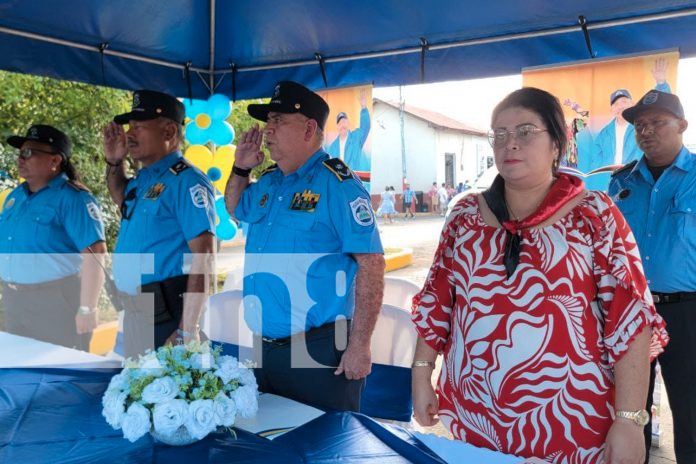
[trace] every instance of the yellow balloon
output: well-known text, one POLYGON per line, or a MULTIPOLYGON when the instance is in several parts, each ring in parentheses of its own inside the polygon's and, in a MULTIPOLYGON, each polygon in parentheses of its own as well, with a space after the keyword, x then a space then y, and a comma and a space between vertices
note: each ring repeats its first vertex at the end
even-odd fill
POLYGON ((198 115, 197 115, 195 119, 196 125, 201 129, 206 129, 210 126, 212 121, 210 116, 206 114, 202 113, 198 115))
POLYGON ((1 191, 0 194, 0 211, 2 211, 6 199, 9 194, 12 190, 13 189, 6 189, 8 190, 1 191))
POLYGON ((213 166, 213 158, 212 154, 208 148, 204 145, 192 145, 185 151, 185 157, 195 166, 205 173, 207 173, 208 169, 213 166))
POLYGON ((221 172, 221 178, 213 183, 216 188, 222 192, 224 192, 226 184, 228 180, 234 163, 236 146, 230 144, 218 147, 213 158, 213 165, 219 168, 221 172))

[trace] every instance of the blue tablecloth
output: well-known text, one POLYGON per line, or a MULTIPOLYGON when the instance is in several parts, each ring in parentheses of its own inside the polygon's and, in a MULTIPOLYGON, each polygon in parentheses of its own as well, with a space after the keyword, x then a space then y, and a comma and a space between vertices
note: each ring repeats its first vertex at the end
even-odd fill
POLYGON ((392 463, 443 463, 441 459, 407 431, 393 427, 385 428, 364 415, 342 412, 330 412, 272 441, 238 429, 236 439, 227 433, 214 433, 197 443, 186 447, 172 447, 154 442, 148 435, 131 444, 122 437, 121 431, 113 430, 101 416, 101 399, 110 379, 118 370, 110 369, 80 370, 47 369, 0 369, 0 462, 28 464, 38 462, 67 463, 174 463, 261 462, 265 463, 358 462, 382 461, 392 463))

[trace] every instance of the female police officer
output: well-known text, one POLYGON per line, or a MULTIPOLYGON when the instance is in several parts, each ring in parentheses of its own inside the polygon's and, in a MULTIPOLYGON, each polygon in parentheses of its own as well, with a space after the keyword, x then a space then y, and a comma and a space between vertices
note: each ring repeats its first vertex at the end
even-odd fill
POLYGON ((75 170, 70 161, 71 140, 61 131, 46 125, 33 125, 24 136, 13 136, 6 139, 9 144, 20 149, 18 156, 18 173, 25 181, 9 194, 0 215, 0 278, 2 282, 2 301, 5 312, 5 325, 8 332, 78 349, 88 350, 91 333, 98 323, 95 308, 103 280, 103 272, 98 261, 105 252, 104 231, 99 208, 94 198, 78 180, 75 170))

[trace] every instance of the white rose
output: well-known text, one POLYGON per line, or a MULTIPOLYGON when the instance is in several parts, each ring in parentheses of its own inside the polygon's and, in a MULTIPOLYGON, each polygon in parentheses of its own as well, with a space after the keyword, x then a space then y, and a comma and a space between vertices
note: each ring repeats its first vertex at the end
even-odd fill
POLYGON ((207 353, 196 353, 191 355, 190 359, 191 367, 195 369, 204 370, 209 370, 214 364, 214 360, 210 353, 206 352, 207 353))
POLYGON ((121 425, 123 432, 125 438, 132 442, 134 442, 147 433, 148 433, 151 427, 150 416, 150 411, 139 403, 133 403, 121 420, 121 425))
POLYGON ((112 428, 117 429, 121 426, 121 422, 125 411, 125 401, 128 393, 113 389, 115 390, 107 390, 102 399, 103 408, 102 413, 107 422, 112 428))
POLYGON ((235 402, 238 415, 243 418, 249 418, 254 416, 258 409, 258 392, 255 386, 246 385, 238 388, 230 395, 235 402))
POLYGON ((153 380, 152 382, 143 389, 142 396, 142 400, 146 403, 151 403, 155 404, 165 402, 173 399, 177 397, 179 390, 176 383, 172 378, 167 376, 153 380))
POLYGON ((221 425, 227 427, 233 426, 236 416, 236 407, 235 402, 221 392, 214 399, 213 404, 217 425, 221 425))
POLYGON ((231 380, 240 378, 242 374, 243 367, 241 367, 237 359, 231 356, 222 356, 219 361, 219 368, 213 373, 217 376, 226 384, 230 382, 231 380))
POLYGON ((188 415, 186 422, 186 426, 192 436, 197 439, 201 439, 216 428, 215 417, 212 400, 195 400, 189 404, 188 415))
POLYGON ((256 389, 258 385, 257 384, 256 378, 254 374, 252 369, 248 368, 243 368, 241 372, 240 379, 241 384, 245 386, 250 386, 256 389))
POLYGON ((120 372, 120 373, 113 376, 106 390, 120 390, 122 391, 128 389, 128 377, 125 370, 120 372))
POLYGON ((179 427, 185 423, 188 415, 188 405, 185 400, 177 399, 156 404, 153 410, 153 424, 156 431, 166 435, 170 434, 176 431, 179 427))

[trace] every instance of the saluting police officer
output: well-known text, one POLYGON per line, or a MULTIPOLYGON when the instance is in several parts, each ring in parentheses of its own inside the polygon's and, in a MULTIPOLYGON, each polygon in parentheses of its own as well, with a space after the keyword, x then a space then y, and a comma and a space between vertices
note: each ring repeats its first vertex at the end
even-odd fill
POLYGON ((88 350, 92 332, 97 324, 96 307, 104 276, 99 263, 106 251, 103 225, 99 207, 95 199, 79 181, 74 167, 70 161, 72 143, 67 135, 55 128, 47 125, 32 125, 24 137, 15 135, 6 139, 10 145, 19 149, 17 162, 19 175, 26 180, 7 196, 0 218, 0 277, 3 281, 2 298, 5 311, 5 327, 8 332, 82 350, 88 350))
MULTIPOLYGON (((623 117, 635 126, 635 137, 644 156, 637 161, 633 161, 614 173, 609 186, 609 193, 623 213, 632 229, 641 253, 646 278, 658 313, 666 320, 670 341, 659 359, 673 417, 675 454, 678 463, 696 463, 696 338, 695 334, 696 322, 696 157, 683 145, 682 138, 688 124, 679 98, 675 95, 651 89, 636 105, 623 111, 623 117)), ((654 376, 654 363, 647 409, 651 408, 654 376)), ((650 446, 649 427, 646 431, 646 447, 650 446)))
POLYGON ((215 212, 212 185, 206 176, 181 156, 182 132, 185 115, 183 104, 171 95, 150 90, 134 91, 131 111, 117 116, 103 130, 108 187, 114 202, 121 207, 122 219, 114 254, 113 272, 116 284, 125 303, 124 338, 126 356, 132 356, 165 343, 198 339, 198 323, 206 301, 210 260, 214 251, 215 212), (126 178, 124 162, 126 154, 143 166, 133 178, 126 178), (124 131, 123 124, 128 124, 128 130, 124 131))
POLYGON ((266 170, 257 183, 249 184, 249 172, 264 159, 260 148, 262 133, 257 126, 239 136, 234 167, 226 188, 226 208, 239 220, 249 223, 246 246, 244 290, 245 300, 245 318, 251 329, 262 341, 262 368, 255 371, 261 391, 274 393, 325 408, 358 411, 365 378, 371 370, 370 340, 381 305, 384 281, 384 257, 369 194, 347 166, 339 158, 332 158, 322 149, 323 131, 330 109, 319 95, 295 82, 284 81, 277 84, 270 103, 249 105, 248 111, 251 116, 266 123, 263 133, 271 157, 277 164, 266 170), (336 333, 345 340, 345 326, 337 326, 336 320, 352 320, 347 346, 336 346, 334 341, 336 333), (310 354, 312 361, 295 357, 291 353, 310 354), (309 368, 313 361, 324 368, 309 368), (295 349, 305 344, 306 351, 295 349))

